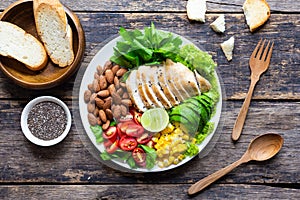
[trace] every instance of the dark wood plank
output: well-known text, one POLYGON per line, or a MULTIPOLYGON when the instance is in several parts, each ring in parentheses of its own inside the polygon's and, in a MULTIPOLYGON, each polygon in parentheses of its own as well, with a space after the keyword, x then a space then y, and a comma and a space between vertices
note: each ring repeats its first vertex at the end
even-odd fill
MULTIPOLYGON (((35 199, 103 199, 101 200, 136 199, 158 200, 167 199, 190 199, 191 197, 187 195, 187 190, 190 184, 169 184, 147 185, 140 184, 130 185, 125 184, 123 185, 47 185, 41 185, 1 186, 0 189, 0 198, 3 199, 9 198, 10 199, 18 199, 21 197, 29 197, 35 199)), ((209 188, 200 193, 195 195, 195 199, 251 199, 255 197, 257 199, 284 199, 282 200, 296 199, 300 199, 299 191, 295 189, 275 187, 263 185, 247 185, 243 184, 239 185, 233 184, 214 184, 209 188)))
MULTIPOLYGON (((210 53, 218 64, 218 70, 222 78, 226 93, 227 99, 241 100, 244 99, 250 83, 248 61, 252 51, 260 38, 267 38, 275 41, 275 45, 269 70, 263 75, 254 92, 254 99, 289 99, 300 100, 300 67, 299 42, 300 29, 298 28, 300 15, 290 15, 288 23, 285 19, 285 15, 273 15, 269 22, 257 32, 252 35, 249 31, 242 14, 231 14, 226 15, 227 27, 225 34, 221 35, 217 34, 209 27, 209 23, 215 19, 218 15, 207 15, 207 23, 203 24, 189 22, 184 14, 168 15, 170 14, 120 14, 98 13, 89 14, 85 13, 78 13, 86 35, 87 46, 84 60, 81 66, 82 73, 87 66, 89 62, 99 49, 101 44, 118 33, 119 27, 123 26, 129 29, 136 28, 142 28, 149 25, 153 20, 158 28, 175 32, 191 39, 197 45, 203 48, 210 53), (228 62, 219 46, 220 43, 227 39, 233 35, 235 36, 235 45, 233 61, 228 62)), ((66 83, 53 89, 41 91, 24 90, 18 86, 14 85, 0 71, 0 98, 26 98, 36 96, 43 94, 57 95, 68 99, 72 98, 72 89, 75 75, 66 83)))
MULTIPOLYGON (((124 173, 112 169, 102 164, 92 156, 84 146, 85 142, 81 138, 84 133, 82 129, 74 124, 78 122, 78 116, 74 114, 75 107, 73 107, 73 117, 75 117, 71 131, 66 139, 61 143, 55 146, 47 148, 39 147, 27 141, 22 132, 19 124, 20 114, 26 102, 27 101, 19 101, 21 102, 2 100, 0 106, 1 113, 0 118, 1 129, 0 132, 0 178, 0 184, 17 183, 61 183, 65 184, 70 183, 120 184, 131 183, 191 183, 235 161, 243 154, 247 147, 250 140, 260 134, 271 132, 279 133, 284 137, 285 142, 281 151, 275 158, 265 162, 251 162, 238 168, 220 180, 219 183, 275 184, 276 183, 289 184, 293 187, 299 187, 299 175, 300 158, 298 133, 300 129, 300 104, 297 102, 258 102, 254 101, 251 106, 242 136, 236 145, 231 142, 230 135, 236 116, 240 108, 242 102, 227 101, 226 110, 224 113, 224 124, 215 147, 206 157, 202 158, 197 157, 188 163, 176 169, 156 174, 159 176, 153 176, 153 174, 138 174, 124 173)), ((67 101, 68 106, 72 108, 71 102, 67 101)))
MULTIPOLYGON (((82 0, 75 1, 69 0, 61 0, 65 5, 76 11, 100 11, 125 12, 131 11, 140 12, 151 12, 155 11, 164 12, 186 12, 186 0, 179 0, 171 1, 173 0, 157 1, 149 1, 145 0, 137 1, 128 1, 130 2, 124 0, 116 1, 105 0, 101 1, 93 0, 88 1, 82 0)), ((245 0, 231 0, 233 1, 225 0, 215 0, 213 1, 207 1, 208 12, 242 12, 242 6, 245 0)), ((293 0, 280 1, 278 0, 268 0, 272 12, 299 12, 300 8, 299 4, 295 4, 293 0)), ((0 10, 5 8, 12 3, 16 1, 14 0, 0 1, 0 10)))

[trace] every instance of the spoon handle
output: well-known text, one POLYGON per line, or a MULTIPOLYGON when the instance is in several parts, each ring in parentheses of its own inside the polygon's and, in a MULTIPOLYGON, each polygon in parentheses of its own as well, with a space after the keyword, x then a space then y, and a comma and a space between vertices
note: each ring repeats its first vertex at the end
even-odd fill
POLYGON ((188 194, 191 195, 196 193, 200 191, 208 186, 212 183, 214 182, 228 173, 241 164, 245 162, 247 162, 242 158, 237 161, 231 164, 226 167, 221 169, 210 175, 200 180, 191 186, 188 190, 188 194))
POLYGON ((253 93, 254 88, 258 80, 257 78, 252 78, 251 76, 251 81, 249 89, 243 104, 241 108, 235 123, 234 126, 232 133, 232 139, 233 141, 237 141, 239 138, 241 134, 244 124, 248 111, 251 100, 253 93))

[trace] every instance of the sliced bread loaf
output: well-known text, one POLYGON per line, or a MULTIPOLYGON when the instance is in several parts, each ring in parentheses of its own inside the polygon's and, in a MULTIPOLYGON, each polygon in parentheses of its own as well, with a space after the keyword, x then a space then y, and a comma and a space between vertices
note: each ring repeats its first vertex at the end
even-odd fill
POLYGON ((42 43, 38 41, 35 37, 30 34, 25 32, 23 29, 16 25, 9 22, 0 21, 0 53, 1 55, 13 58, 23 63, 28 69, 35 71, 40 70, 46 66, 48 58, 46 52, 42 43))
POLYGON ((51 60, 56 64, 61 67, 65 67, 69 65, 73 62, 74 58, 73 47, 72 35, 72 31, 67 21, 67 17, 62 4, 57 0, 34 0, 33 4, 35 21, 37 30, 40 37, 45 46, 47 52, 51 60))
POLYGON ((246 18, 246 20, 251 32, 253 32, 259 27, 262 25, 269 19, 270 15, 270 8, 268 4, 265 0, 246 0, 243 5, 244 14, 246 18))

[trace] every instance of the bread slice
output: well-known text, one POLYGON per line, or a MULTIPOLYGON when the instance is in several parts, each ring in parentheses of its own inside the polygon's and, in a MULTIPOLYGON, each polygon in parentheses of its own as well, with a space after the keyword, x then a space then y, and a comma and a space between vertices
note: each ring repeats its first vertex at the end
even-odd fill
POLYGON ((270 15, 270 8, 268 4, 265 0, 246 0, 243 5, 244 14, 246 18, 246 20, 251 32, 253 32, 259 27, 262 25, 269 19, 270 15))
POLYGON ((210 24, 210 26, 215 32, 220 33, 224 33, 225 29, 225 18, 224 14, 221 14, 214 22, 210 24))
POLYGON ((231 37, 231 38, 227 40, 220 44, 221 47, 228 61, 231 61, 232 59, 233 52, 234 46, 234 36, 231 37))
POLYGON ((47 52, 51 60, 56 64, 61 67, 65 67, 69 65, 73 62, 74 58, 73 48, 72 33, 71 27, 68 24, 66 14, 62 5, 59 0, 34 0, 33 4, 34 14, 37 31, 41 39, 45 46, 47 52))
POLYGON ((207 9, 206 4, 206 0, 188 0, 186 8, 187 10, 187 15, 190 20, 192 20, 199 21, 204 23, 205 21, 205 14, 207 9))
POLYGON ((9 22, 0 21, 0 53, 1 55, 13 58, 24 64, 28 69, 35 71, 40 70, 46 66, 48 58, 46 52, 42 43, 38 41, 35 37, 30 34, 25 32, 23 29, 16 25, 9 22))

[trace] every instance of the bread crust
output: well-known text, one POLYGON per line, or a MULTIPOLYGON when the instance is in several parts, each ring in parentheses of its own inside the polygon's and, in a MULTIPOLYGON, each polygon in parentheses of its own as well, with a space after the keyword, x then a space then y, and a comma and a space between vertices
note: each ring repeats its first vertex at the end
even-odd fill
POLYGON ((66 14, 63 6, 60 2, 59 0, 34 0, 33 3, 34 19, 35 17, 36 28, 39 36, 43 42, 45 46, 47 52, 51 60, 60 67, 65 67, 69 65, 73 62, 74 58, 73 47, 73 39, 72 30, 68 23, 66 14), (41 25, 38 19, 38 15, 40 11, 41 13, 43 8, 45 7, 49 8, 51 9, 56 12, 56 13, 59 17, 62 24, 64 28, 63 29, 65 33, 66 38, 68 38, 68 41, 70 49, 71 56, 69 60, 65 62, 61 61, 59 58, 55 57, 51 51, 50 47, 48 47, 47 43, 48 42, 44 40, 41 29, 41 25))
MULTIPOLYGON (((262 19, 258 21, 254 24, 251 24, 247 21, 248 27, 249 25, 250 32, 253 32, 261 26, 269 19, 271 14, 270 10, 270 6, 268 4, 266 0, 246 0, 243 5, 244 15, 245 13, 246 19, 247 20, 247 17, 245 12, 249 7, 254 5, 258 3, 258 2, 263 4, 265 7, 266 5, 266 7, 268 11, 265 17, 262 19)), ((262 16, 258 16, 256 17, 260 17, 262 16)))
MULTIPOLYGON (((9 22, 1 21, 0 23, 1 31, 6 31, 8 32, 4 35, 8 35, 12 34, 5 28, 11 27, 15 32, 19 32, 22 37, 24 38, 19 38, 19 39, 24 41, 29 40, 39 46, 41 51, 38 53, 40 53, 40 57, 42 57, 42 61, 36 65, 32 65, 23 58, 17 55, 17 53, 13 53, 9 51, 1 50, 1 47, 0 50, 0 54, 3 56, 9 57, 14 59, 17 60, 22 63, 29 69, 33 71, 37 71, 43 69, 46 65, 48 62, 48 57, 43 45, 40 41, 30 34, 18 26, 9 22)), ((13 45, 10 41, 7 45, 4 40, 0 42, 0 45, 7 46, 13 48, 15 47, 13 45)), ((29 52, 30 51, 35 50, 35 53, 39 52, 35 49, 32 49, 31 50, 29 46, 27 46, 29 52)), ((16 49, 11 50, 16 52, 16 49)), ((26 60, 31 59, 35 59, 33 58, 29 58, 26 60)), ((22 56, 26 56, 28 55, 24 55, 22 56)))

